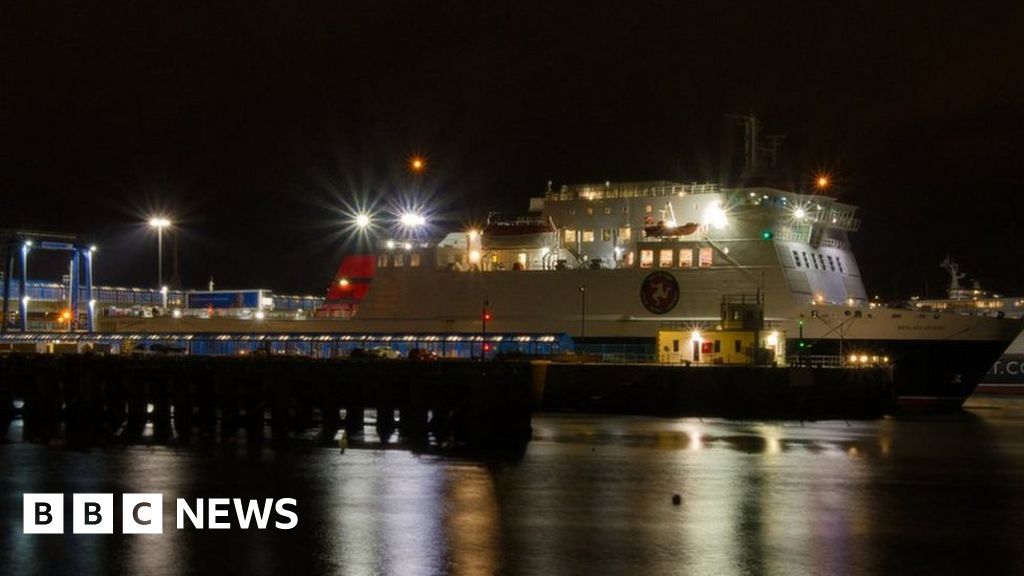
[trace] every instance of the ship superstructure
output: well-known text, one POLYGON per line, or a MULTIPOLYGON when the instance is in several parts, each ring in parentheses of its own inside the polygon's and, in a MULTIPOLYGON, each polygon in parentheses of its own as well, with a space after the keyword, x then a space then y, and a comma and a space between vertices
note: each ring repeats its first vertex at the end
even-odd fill
MULTIPOLYGON (((847 234, 859 226, 854 207, 823 195, 799 194, 766 187, 725 189, 713 184, 688 184, 659 181, 564 186, 530 202, 534 211, 527 216, 490 222, 483 229, 449 233, 436 243, 381 238, 370 263, 365 256, 350 258, 341 267, 329 302, 339 303, 353 320, 430 318, 435 311, 440 322, 476 321, 476 302, 466 302, 466 319, 455 310, 464 297, 439 290, 437 306, 426 306, 424 295, 408 300, 391 292, 421 281, 462 283, 482 289, 494 283, 495 299, 508 283, 521 299, 536 289, 544 301, 552 304, 564 296, 576 300, 579 286, 587 286, 594 298, 586 321, 593 324, 589 337, 629 335, 654 337, 657 322, 702 321, 716 318, 722 295, 764 293, 769 320, 792 317, 800 304, 865 306, 866 294, 847 234), (672 308, 646 304, 637 295, 644 278, 656 271, 667 271, 678 283, 678 300, 672 308), (370 276, 395 278, 395 282, 374 282, 373 288, 357 295, 356 286, 365 286, 370 276), (611 288, 621 282, 635 293, 631 299, 618 298, 611 288), (610 296, 606 305, 598 296, 607 290, 610 296)), ((574 305, 568 314, 532 312, 556 323, 563 316, 573 324, 579 323, 579 312, 574 305)), ((528 306, 522 303, 505 311, 507 320, 528 306)))

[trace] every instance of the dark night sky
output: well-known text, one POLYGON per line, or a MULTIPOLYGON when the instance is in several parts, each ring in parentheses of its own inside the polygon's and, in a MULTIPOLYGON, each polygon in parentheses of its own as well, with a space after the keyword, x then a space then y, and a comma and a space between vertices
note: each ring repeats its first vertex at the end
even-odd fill
POLYGON ((188 287, 201 287, 212 274, 220 287, 267 287, 279 292, 321 293, 345 248, 339 224, 344 203, 375 201, 381 208, 400 191, 414 191, 454 224, 480 218, 489 210, 524 211, 528 197, 541 194, 547 183, 641 179, 725 181, 739 169, 732 151, 742 135, 725 114, 756 111, 771 132, 787 134, 783 174, 799 187, 819 168, 835 172, 840 197, 860 206, 864 224, 854 243, 869 291, 883 295, 940 292, 945 280, 937 264, 947 252, 961 261, 964 270, 996 290, 1024 292, 1021 227, 1024 204, 1024 3, 904 3, 771 2, 585 2, 332 2, 300 8, 289 2, 194 3, 10 2, 0 3, 0 226, 76 231, 101 244, 96 281, 106 284, 155 284, 155 236, 140 222, 163 208, 178 221, 181 278, 188 287), (416 152, 427 157, 430 171, 419 180, 404 172, 406 159, 416 152))

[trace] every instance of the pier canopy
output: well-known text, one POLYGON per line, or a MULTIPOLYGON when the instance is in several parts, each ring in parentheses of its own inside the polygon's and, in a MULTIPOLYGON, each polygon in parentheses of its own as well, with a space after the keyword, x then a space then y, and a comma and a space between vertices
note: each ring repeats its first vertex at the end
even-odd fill
POLYGON ((388 350, 391 356, 407 357, 413 349, 428 350, 439 357, 452 358, 478 358, 482 351, 488 357, 508 354, 545 355, 574 350, 573 340, 565 334, 505 334, 499 333, 475 334, 383 333, 153 333, 138 332, 92 333, 28 332, 3 334, 0 338, 0 347, 6 351, 32 353, 79 353, 84 352, 113 353, 223 355, 269 354, 274 355, 297 355, 318 358, 348 357, 355 350, 388 350))

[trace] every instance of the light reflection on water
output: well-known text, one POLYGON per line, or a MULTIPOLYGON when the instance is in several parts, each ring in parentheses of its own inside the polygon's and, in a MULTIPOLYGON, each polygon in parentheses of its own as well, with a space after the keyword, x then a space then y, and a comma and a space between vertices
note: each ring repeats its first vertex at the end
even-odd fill
POLYGON ((344 453, 303 443, 221 444, 182 448, 150 447, 111 448, 83 453, 23 443, 0 445, 0 563, 8 573, 209 573, 476 574, 645 573, 745 574, 754 573, 816 574, 1018 572, 1024 561, 1019 535, 1024 527, 1024 400, 979 398, 962 415, 887 419, 868 422, 730 422, 715 420, 542 415, 535 420, 535 436, 521 461, 485 461, 417 454, 399 450, 350 449, 344 453), (164 534, 156 536, 26 536, 21 534, 22 492, 164 492, 164 534), (294 531, 176 531, 174 498, 298 498, 300 523, 294 531))

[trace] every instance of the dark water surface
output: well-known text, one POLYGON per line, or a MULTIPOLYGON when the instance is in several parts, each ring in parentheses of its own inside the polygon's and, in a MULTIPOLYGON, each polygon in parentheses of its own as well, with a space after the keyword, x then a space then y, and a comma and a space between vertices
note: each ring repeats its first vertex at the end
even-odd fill
POLYGON ((193 445, 187 448, 133 446, 80 452, 19 442, 0 445, 0 573, 267 574, 275 573, 412 574, 1024 574, 1024 399, 978 397, 962 414, 859 422, 766 422, 551 415, 536 417, 534 438, 522 458, 486 461, 392 450, 324 448, 305 443, 193 445), (97 493, 158 492, 165 494, 164 535, 22 535, 23 492, 64 492, 69 528, 71 492, 97 493), (176 530, 174 498, 297 498, 299 525, 295 530, 176 530), (682 495, 681 505, 673 506, 672 494, 682 495))

